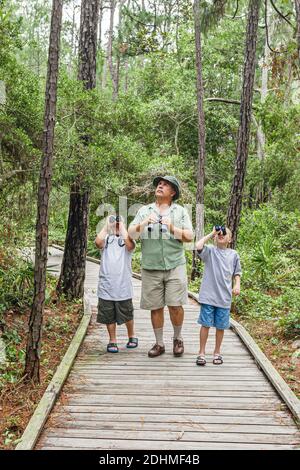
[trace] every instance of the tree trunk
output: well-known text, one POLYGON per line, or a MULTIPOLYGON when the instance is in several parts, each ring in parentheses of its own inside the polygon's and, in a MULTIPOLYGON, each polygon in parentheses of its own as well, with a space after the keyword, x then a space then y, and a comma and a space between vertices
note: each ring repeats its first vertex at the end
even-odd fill
POLYGON ((59 60, 61 27, 62 23, 62 0, 53 0, 51 24, 49 48, 48 61, 48 67, 45 100, 44 127, 43 142, 43 157, 41 165, 38 194, 36 233, 35 258, 34 285, 34 295, 29 324, 29 329, 26 353, 25 369, 26 381, 33 380, 35 383, 40 381, 40 357, 42 326, 46 283, 46 271, 48 251, 48 239, 49 199, 51 187, 52 167, 57 94, 57 87, 59 60))
POLYGON ((107 56, 107 61, 111 77, 113 89, 113 98, 117 95, 118 91, 118 89, 117 91, 118 86, 116 78, 115 70, 113 62, 113 36, 114 22, 114 18, 116 7, 117 0, 110 0, 110 24, 108 34, 107 56))
MULTIPOLYGON (((268 23, 268 39, 266 34, 263 60, 262 68, 261 89, 261 103, 263 104, 266 99, 268 91, 268 80, 269 70, 270 50, 268 46, 268 40, 270 44, 271 42, 274 31, 275 24, 274 20, 274 16, 271 11, 269 18, 268 15, 268 4, 266 1, 265 8, 266 8, 265 15, 267 19, 268 23)), ((257 154, 259 161, 263 160, 264 156, 265 136, 259 121, 257 132, 258 141, 257 154)))
MULTIPOLYGON (((107 58, 111 77, 113 89, 113 102, 118 98, 119 91, 120 71, 120 62, 121 58, 120 56, 121 52, 118 50, 116 59, 116 63, 114 66, 113 59, 113 40, 114 18, 115 12, 117 4, 117 0, 111 0, 111 6, 110 23, 108 43, 107 54, 107 58)), ((126 0, 120 0, 119 5, 119 22, 118 27, 120 31, 122 23, 122 9, 124 5, 126 0)), ((118 45, 120 42, 118 39, 118 45)))
POLYGON ((98 30, 98 43, 97 47, 98 51, 98 56, 100 56, 101 57, 100 62, 100 69, 98 81, 98 87, 102 89, 103 81, 103 73, 104 63, 102 59, 102 26, 104 11, 104 0, 100 0, 99 3, 99 9, 98 30))
POLYGON ((82 298, 84 293, 85 268, 87 249, 89 211, 90 191, 81 189, 81 184, 79 181, 72 184, 70 194, 68 224, 60 278, 58 283, 57 290, 59 294, 63 293, 68 300, 82 298))
POLYGON ((69 58, 68 67, 68 71, 70 75, 72 74, 73 66, 73 58, 75 55, 75 50, 76 46, 75 46, 76 26, 76 6, 74 0, 73 0, 72 9, 72 20, 71 39, 71 53, 69 58))
MULTIPOLYGON (((82 297, 84 292, 85 268, 87 246, 89 211, 90 189, 84 186, 79 175, 71 186, 68 223, 61 272, 57 288, 59 294, 63 293, 70 300, 82 297)), ((97 40, 98 16, 99 9, 98 0, 82 0, 81 9, 79 51, 79 59, 78 80, 82 81, 86 90, 94 89, 96 85, 96 62, 97 40)), ((87 144, 89 140, 88 135, 84 135, 82 138, 87 144)))
MULTIPOLYGON (((261 90, 261 98, 260 100, 262 104, 265 103, 268 91, 268 81, 269 71, 270 49, 267 42, 271 43, 273 37, 275 26, 275 19, 272 10, 268 16, 268 4, 266 1, 265 6, 265 17, 268 22, 268 39, 266 34, 265 40, 264 53, 262 67, 261 90)), ((261 163, 261 171, 262 181, 258 185, 256 192, 256 204, 258 205, 265 200, 265 196, 266 184, 264 180, 264 168, 265 146, 266 141, 264 132, 262 127, 261 120, 257 124, 257 155, 258 159, 261 163)))
POLYGON ((296 18, 297 23, 296 28, 296 33, 298 49, 298 54, 299 64, 300 66, 300 0, 295 0, 296 18))
POLYGON ((102 25, 104 9, 104 0, 100 0, 99 3, 99 11, 98 30, 98 48, 99 52, 101 50, 102 40, 102 25))
POLYGON ((99 0, 82 0, 81 11, 79 45, 79 59, 78 80, 83 81, 86 90, 94 89, 96 85, 96 63, 97 41, 98 13, 99 15, 99 0))
MULTIPOLYGON (((204 190, 205 168, 205 142, 206 138, 205 131, 205 124, 203 104, 204 92, 202 73, 202 58, 201 43, 200 0, 194 0, 195 43, 196 61, 196 80, 197 102, 198 130, 198 154, 197 177, 196 208, 196 238, 197 240, 203 236, 204 230, 204 190)), ((193 256, 193 264, 191 278, 194 279, 196 275, 196 253, 194 249, 193 256)))
POLYGON ((245 55, 243 78, 243 87, 241 99, 240 120, 238 135, 235 172, 231 190, 231 197, 227 215, 227 224, 233 232, 232 244, 233 249, 236 245, 238 228, 241 213, 242 203, 242 199, 246 170, 250 133, 253 94, 255 71, 255 61, 258 25, 260 0, 250 0, 247 27, 245 55))

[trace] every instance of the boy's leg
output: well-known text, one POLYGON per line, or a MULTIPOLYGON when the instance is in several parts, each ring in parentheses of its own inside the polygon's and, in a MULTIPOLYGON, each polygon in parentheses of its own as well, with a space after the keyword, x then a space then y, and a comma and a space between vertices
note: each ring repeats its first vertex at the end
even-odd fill
POLYGON ((108 331, 109 337, 109 343, 107 346, 107 352, 113 353, 117 353, 119 351, 118 349, 116 335, 116 323, 111 323, 106 325, 108 331))
POLYGON ((224 330, 230 328, 230 308, 223 308, 217 307, 215 314, 215 323, 216 331, 215 342, 214 357, 214 361, 213 359, 214 364, 222 364, 223 360, 221 354, 221 347, 224 335, 224 330))
POLYGON ((215 344, 214 355, 220 355, 220 352, 223 339, 224 335, 224 330, 218 329, 216 328, 215 344))
POLYGON ((205 350, 207 342, 210 327, 214 325, 214 313, 215 307, 207 304, 201 304, 201 308, 198 320, 198 322, 201 326, 200 333, 200 344, 199 355, 196 361, 197 365, 206 365, 205 354, 205 350))
POLYGON ((125 323, 126 325, 128 337, 128 341, 126 347, 130 349, 135 348, 138 346, 138 339, 139 338, 135 337, 134 328, 134 319, 130 320, 125 323))
POLYGON ((209 331, 210 328, 208 327, 202 326, 200 330, 200 344, 199 355, 205 355, 205 350, 207 342, 209 331))
POLYGON ((130 320, 125 323, 127 329, 128 337, 129 338, 131 338, 135 336, 134 329, 134 320, 130 320))
MULTIPOLYGON (((115 305, 114 301, 99 298, 98 307, 97 322, 105 324, 109 335, 109 343, 117 344, 116 337, 116 314, 115 305)), ((109 346, 108 352, 118 352, 117 346, 109 346)))
POLYGON ((117 343, 116 336, 116 323, 111 323, 106 325, 108 331, 109 337, 109 342, 112 343, 117 343))

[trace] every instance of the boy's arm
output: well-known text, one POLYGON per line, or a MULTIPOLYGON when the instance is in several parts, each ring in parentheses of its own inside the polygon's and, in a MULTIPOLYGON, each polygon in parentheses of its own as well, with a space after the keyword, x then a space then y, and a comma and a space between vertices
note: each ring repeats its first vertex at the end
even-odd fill
POLYGON ((233 288, 233 292, 232 290, 233 295, 238 296, 240 293, 240 280, 242 272, 241 264, 239 255, 237 253, 236 255, 236 259, 234 271, 233 276, 234 281, 233 288))
POLYGON ((101 231, 97 234, 95 241, 95 245, 100 249, 103 249, 105 244, 105 240, 108 233, 108 223, 107 220, 104 226, 101 231))
POLYGON ((200 239, 196 244, 196 250, 198 251, 202 251, 203 247, 204 247, 205 243, 215 236, 217 232, 216 233, 215 227, 214 227, 212 232, 209 234, 200 239))
POLYGON ((120 230, 120 235, 121 235, 126 247, 128 251, 130 251, 134 250, 135 246, 135 242, 131 239, 123 223, 124 222, 120 222, 119 228, 120 230))
POLYGON ((234 280, 233 291, 232 290, 233 295, 238 296, 240 293, 240 274, 238 274, 234 276, 234 280))

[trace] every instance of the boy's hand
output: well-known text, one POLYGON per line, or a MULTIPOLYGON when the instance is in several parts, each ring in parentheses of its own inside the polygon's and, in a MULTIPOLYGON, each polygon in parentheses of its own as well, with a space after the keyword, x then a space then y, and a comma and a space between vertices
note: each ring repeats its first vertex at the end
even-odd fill
POLYGON ((113 229, 116 225, 116 221, 110 222, 110 216, 108 216, 106 220, 106 226, 107 230, 113 229))
POLYGON ((212 234, 211 234, 213 239, 218 235, 218 231, 217 233, 216 229, 214 225, 213 229, 212 234))
POLYGON ((234 285, 233 290, 232 292, 234 296, 236 296, 240 295, 240 288, 239 286, 235 286, 234 285))

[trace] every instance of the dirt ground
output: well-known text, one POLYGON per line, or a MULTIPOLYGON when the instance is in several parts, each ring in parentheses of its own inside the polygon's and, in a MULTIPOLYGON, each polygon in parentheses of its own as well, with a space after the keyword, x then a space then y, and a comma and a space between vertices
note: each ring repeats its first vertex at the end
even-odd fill
POLYGON ((279 373, 289 385, 298 398, 300 398, 300 353, 298 356, 300 349, 295 347, 295 339, 286 339, 278 327, 276 327, 272 321, 257 319, 247 319, 233 314, 233 318, 246 328, 248 332, 253 338, 264 353, 279 373))

